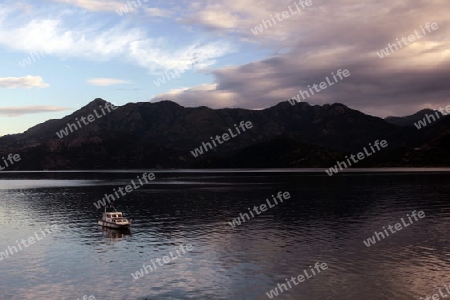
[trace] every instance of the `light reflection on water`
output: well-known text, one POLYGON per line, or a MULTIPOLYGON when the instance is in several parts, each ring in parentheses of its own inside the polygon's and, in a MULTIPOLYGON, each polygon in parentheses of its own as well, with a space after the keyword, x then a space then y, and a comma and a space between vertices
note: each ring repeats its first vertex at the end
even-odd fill
POLYGON ((102 213, 92 204, 114 188, 125 184, 143 172, 60 172, 0 174, 0 224, 3 228, 0 243, 0 252, 49 224, 56 224, 61 230, 0 262, 0 299, 75 299, 94 294, 98 299, 235 299, 267 299, 266 292, 318 261, 327 263, 330 269, 282 294, 283 299, 418 299, 434 292, 449 281, 448 255, 449 251, 447 228, 450 224, 450 174, 426 172, 418 173, 346 173, 330 178, 323 173, 269 173, 165 172, 156 174, 155 182, 139 189, 117 201, 118 209, 133 220, 133 226, 129 233, 98 227, 96 223, 102 213), (426 218, 367 249, 362 242, 384 226, 395 223, 413 210, 425 210, 426 218), (250 207, 264 203, 266 198, 279 191, 289 191, 292 198, 233 229, 227 223, 250 207), (165 257, 176 245, 193 244, 195 250, 135 281, 131 275, 152 259, 165 257))

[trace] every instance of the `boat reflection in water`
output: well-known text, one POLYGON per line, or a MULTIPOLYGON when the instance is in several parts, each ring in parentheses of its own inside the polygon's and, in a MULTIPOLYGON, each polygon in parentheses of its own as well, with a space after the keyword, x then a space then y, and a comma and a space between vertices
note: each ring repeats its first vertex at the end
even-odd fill
POLYGON ((102 226, 98 226, 98 229, 103 232, 102 233, 103 236, 111 239, 112 240, 117 241, 122 239, 127 236, 129 236, 132 234, 131 233, 130 229, 126 228, 119 229, 115 229, 102 226))

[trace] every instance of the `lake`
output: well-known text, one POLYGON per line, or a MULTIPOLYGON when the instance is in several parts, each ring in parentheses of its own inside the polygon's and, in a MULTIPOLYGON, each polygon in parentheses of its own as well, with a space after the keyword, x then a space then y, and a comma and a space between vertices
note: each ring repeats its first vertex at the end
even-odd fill
POLYGON ((447 231, 450 227, 450 173, 448 169, 395 169, 353 170, 329 177, 322 169, 300 170, 184 170, 154 171, 156 179, 115 201, 116 209, 134 221, 130 231, 120 231, 96 226, 103 210, 95 208, 94 203, 143 174, 145 170, 45 172, 0 172, 0 223, 3 229, 0 241, 0 252, 6 252, 0 261, 0 299, 84 299, 91 296, 97 299, 271 299, 326 299, 417 299, 438 293, 438 289, 450 283, 450 245, 447 231), (402 229, 378 239, 368 248, 367 239, 397 223, 403 224, 402 229), (281 287, 285 290, 277 296, 269 291, 281 287), (415 219, 412 214, 423 210, 424 217, 415 219), (326 263, 327 269, 315 268, 315 263, 326 263), (290 194, 289 198, 277 198, 278 192, 290 194), (242 215, 245 221, 230 223, 242 215), (137 278, 131 274, 142 271, 143 276, 137 278), (304 280, 299 282, 298 276, 304 274, 304 280), (24 246, 22 239, 30 242, 24 246))

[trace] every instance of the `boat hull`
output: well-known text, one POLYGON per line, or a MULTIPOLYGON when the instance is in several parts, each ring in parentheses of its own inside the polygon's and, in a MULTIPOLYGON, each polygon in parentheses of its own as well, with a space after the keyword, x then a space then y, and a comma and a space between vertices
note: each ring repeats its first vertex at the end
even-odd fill
POLYGON ((131 224, 119 224, 113 223, 102 221, 98 221, 98 225, 105 227, 117 229, 126 229, 130 228, 131 224))

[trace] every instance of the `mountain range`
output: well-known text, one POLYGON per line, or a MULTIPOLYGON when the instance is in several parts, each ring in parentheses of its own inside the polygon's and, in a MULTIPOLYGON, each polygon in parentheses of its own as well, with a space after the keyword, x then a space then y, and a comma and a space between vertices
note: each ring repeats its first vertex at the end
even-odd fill
POLYGON ((181 168, 290 168, 313 167, 328 168, 343 160, 346 155, 356 154, 376 140, 386 140, 389 146, 378 153, 359 162, 355 167, 425 167, 450 166, 450 117, 446 116, 419 129, 415 127, 414 123, 425 118, 426 114, 435 114, 432 110, 421 111, 411 116, 380 118, 368 115, 338 103, 319 106, 301 102, 293 106, 286 101, 264 110, 251 110, 235 108, 215 109, 205 107, 187 108, 167 100, 154 103, 129 103, 99 117, 75 130, 68 130, 68 124, 79 124, 78 121, 104 109, 109 103, 98 98, 63 119, 53 119, 37 125, 23 133, 0 137, 0 155, 20 153, 21 161, 11 166, 7 170, 44 170, 123 169, 146 168, 164 169, 181 168), (252 123, 253 127, 214 147, 203 148, 203 154, 193 155, 194 150, 201 147, 214 138, 235 129, 235 124, 239 126, 242 121, 252 123), (67 135, 61 134, 66 129, 67 135))

